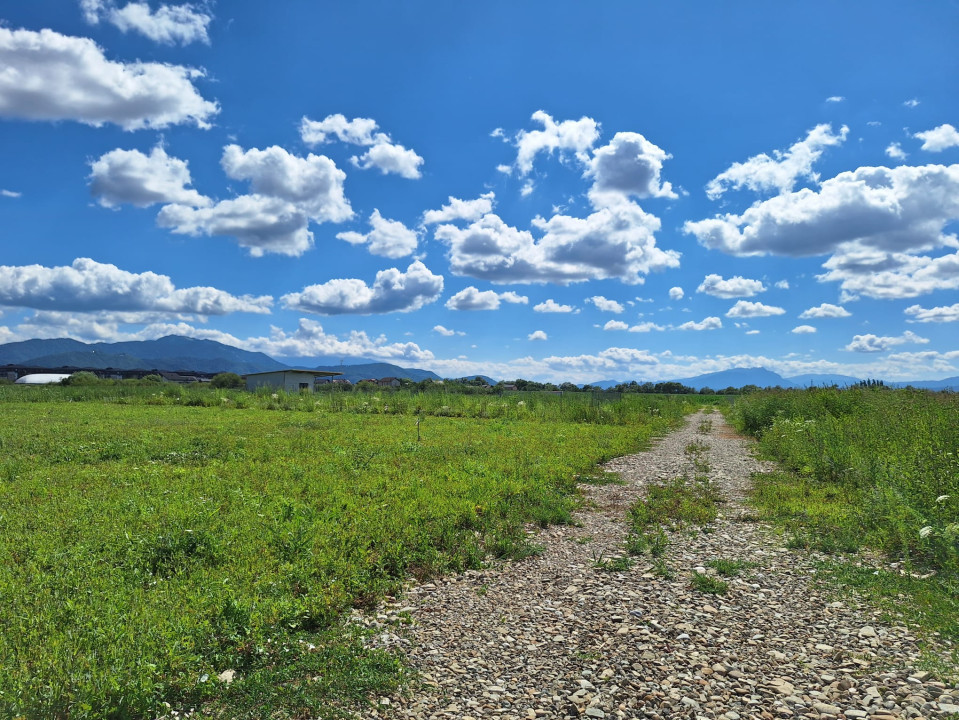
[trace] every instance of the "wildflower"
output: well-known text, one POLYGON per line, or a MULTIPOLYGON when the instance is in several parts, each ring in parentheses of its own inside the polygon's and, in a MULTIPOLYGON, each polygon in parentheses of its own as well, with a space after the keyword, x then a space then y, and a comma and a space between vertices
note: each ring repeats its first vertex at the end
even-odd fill
POLYGON ((935 499, 937 503, 941 503, 949 499, 950 495, 946 494, 945 495, 941 495, 935 499))
POLYGON ((926 526, 921 528, 919 532, 919 538, 925 538, 934 533, 934 528, 931 526, 926 526))

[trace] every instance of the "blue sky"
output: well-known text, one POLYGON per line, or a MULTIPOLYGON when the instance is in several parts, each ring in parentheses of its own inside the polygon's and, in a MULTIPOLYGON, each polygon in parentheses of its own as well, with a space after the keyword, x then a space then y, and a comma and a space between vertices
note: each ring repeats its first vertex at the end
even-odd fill
POLYGON ((762 365, 783 374, 834 373, 894 379, 934 379, 959 374, 959 68, 957 3, 827 2, 372 2, 130 2, 126 0, 34 0, 0 5, 0 342, 55 336, 90 341, 150 339, 174 333, 216 340, 286 360, 382 360, 452 376, 470 374, 584 382, 606 379, 664 380, 734 367, 762 365))

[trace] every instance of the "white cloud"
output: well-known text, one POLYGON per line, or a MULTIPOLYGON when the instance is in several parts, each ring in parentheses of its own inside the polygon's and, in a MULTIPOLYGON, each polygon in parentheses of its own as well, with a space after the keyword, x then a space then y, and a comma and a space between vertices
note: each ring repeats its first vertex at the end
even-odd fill
POLYGON ((789 289, 790 287, 788 280, 780 280, 775 283, 775 287, 778 289, 789 289))
POLYGON ((239 146, 231 145, 224 149, 221 164, 226 174, 233 179, 248 180, 254 193, 218 202, 212 206, 198 209, 176 204, 164 206, 158 216, 158 224, 180 234, 232 236, 256 258, 267 252, 299 257, 313 246, 313 235, 308 228, 310 222, 342 222, 352 217, 353 212, 343 190, 344 173, 327 157, 310 154, 307 158, 298 157, 275 145, 265 150, 253 149, 244 152, 239 146))
POLYGON ((903 105, 910 108, 916 108, 920 103, 919 99, 913 98, 903 102, 903 105))
POLYGON ((141 208, 158 203, 175 203, 194 207, 209 206, 211 201, 189 186, 192 182, 187 162, 167 155, 163 147, 158 144, 148 156, 137 150, 112 150, 91 163, 91 192, 105 208, 127 203, 141 208))
POLYGON ((908 156, 902 148, 899 142, 892 142, 885 150, 885 154, 889 157, 896 160, 905 160, 908 156))
POLYGON ((926 344, 930 341, 907 330, 902 336, 895 337, 885 336, 880 337, 873 334, 857 335, 852 340, 844 349, 848 351, 866 353, 884 352, 892 347, 908 343, 926 344))
POLYGON ((662 331, 666 329, 664 327, 652 322, 645 322, 629 327, 627 331, 634 333, 642 333, 654 331, 662 331))
POLYGON ((452 330, 447 328, 442 325, 437 325, 433 327, 433 331, 445 337, 459 336, 463 336, 466 334, 465 332, 452 330))
POLYGON ((461 200, 449 195, 449 202, 439 210, 429 210, 424 213, 422 223, 426 225, 453 222, 459 220, 472 222, 493 211, 495 196, 493 191, 483 194, 472 200, 461 200))
POLYGON ((953 322, 959 322, 959 303, 948 306, 942 306, 930 308, 924 308, 919 305, 913 305, 905 309, 905 313, 914 317, 910 322, 916 322, 925 323, 934 322, 938 323, 953 322))
POLYGON ((395 268, 377 272, 373 285, 369 287, 360 279, 334 279, 322 284, 307 287, 301 292, 288 294, 282 297, 283 305, 290 309, 324 315, 355 314, 378 314, 394 312, 410 312, 435 301, 441 294, 444 283, 442 276, 434 275, 421 261, 414 261, 407 269, 405 273, 395 268))
POLYGON ((846 99, 842 96, 831 96, 826 98, 826 102, 835 103, 843 102, 846 99))
POLYGON ((841 283, 843 300, 854 300, 862 296, 881 299, 896 299, 909 298, 939 290, 959 290, 959 253, 948 254, 938 257, 919 256, 902 253, 891 253, 867 250, 833 256, 823 266, 828 271, 816 278, 821 282, 837 281, 841 283))
POLYGON ((607 331, 626 331, 634 333, 644 333, 654 331, 664 331, 664 327, 651 322, 646 322, 638 324, 634 326, 630 326, 626 323, 618 320, 610 320, 604 325, 603 329, 607 331))
POLYGON ((754 330, 749 330, 745 332, 745 335, 756 335, 761 334, 761 330, 752 329, 754 330))
POLYGON ((199 70, 175 65, 147 62, 121 63, 108 60, 101 49, 90 39, 62 35, 48 28, 38 32, 0 27, 0 97, 0 117, 45 121, 72 120, 97 127, 111 122, 127 130, 150 128, 156 129, 189 122, 203 128, 209 127, 209 120, 220 111, 216 103, 205 100, 191 82, 205 75, 199 70))
POLYGON ((21 266, 0 266, 0 305, 57 311, 90 312, 96 311, 129 312, 149 312, 171 314, 223 315, 235 312, 269 314, 273 299, 268 296, 236 296, 211 287, 176 288, 169 277, 151 272, 131 273, 110 264, 99 263, 89 258, 78 258, 69 266, 47 267, 39 265, 21 266))
POLYGON ((326 221, 339 222, 350 219, 354 214, 344 195, 343 183, 346 176, 329 157, 310 154, 305 158, 295 156, 279 146, 272 146, 264 150, 254 148, 245 151, 237 145, 227 145, 220 160, 224 171, 231 179, 248 180, 254 193, 281 199, 294 204, 316 222, 326 221))
POLYGON ((677 198, 669 182, 662 183, 660 178, 663 162, 672 156, 648 140, 641 133, 621 132, 616 134, 609 144, 595 150, 586 174, 595 179, 589 194, 595 206, 600 206, 608 203, 602 197, 608 193, 625 198, 631 195, 640 198, 654 197, 677 198))
POLYGON ((353 244, 368 244, 369 253, 393 259, 410 255, 417 249, 418 237, 416 233, 408 228, 401 222, 383 218, 377 209, 373 210, 369 220, 372 230, 365 235, 351 231, 337 234, 337 238, 353 244))
POLYGON ((817 332, 817 330, 815 327, 808 325, 801 325, 793 328, 790 332, 794 334, 813 334, 817 332))
POLYGON ((446 308, 453 310, 497 310, 502 302, 514 304, 528 304, 528 297, 519 295, 511 291, 500 293, 491 290, 487 291, 479 291, 476 287, 470 286, 452 296, 446 303, 446 308))
POLYGON ((675 286, 677 287, 672 287, 669 291, 669 299, 676 301, 683 299, 684 295, 684 291, 681 287, 675 286))
POLYGON ((310 146, 329 142, 333 135, 342 142, 367 147, 367 151, 360 156, 351 158, 352 164, 362 169, 377 168, 384 174, 396 174, 409 179, 416 179, 422 177, 419 168, 425 160, 414 151, 393 142, 388 134, 378 131, 378 125, 374 120, 367 118, 356 118, 349 120, 341 114, 333 114, 320 121, 315 121, 305 117, 301 118, 300 131, 301 139, 310 146))
POLYGON ((11 191, 7 189, 0 189, 0 196, 11 198, 18 198, 22 197, 22 192, 11 191))
POLYGON ((834 305, 827 303, 822 303, 821 305, 807 309, 798 316, 802 319, 815 318, 838 318, 851 316, 851 313, 841 306, 834 305))
POLYGON ((819 191, 804 189, 754 204, 740 216, 729 214, 706 220, 684 223, 685 232, 695 235, 703 246, 736 255, 754 255, 775 254, 797 257, 836 253, 847 255, 863 249, 879 251, 915 251, 955 243, 955 237, 942 234, 945 225, 959 217, 959 166, 928 165, 920 167, 863 167, 851 172, 844 172, 822 183, 819 191))
POLYGON ((678 326, 679 330, 703 331, 707 330, 722 329, 722 324, 720 318, 714 316, 712 317, 708 317, 700 322, 689 321, 678 326))
POLYGON ((584 117, 576 121, 568 120, 557 123, 549 114, 541 110, 532 115, 532 120, 543 125, 543 130, 521 131, 515 136, 515 142, 518 152, 514 166, 521 176, 527 176, 532 171, 534 160, 539 153, 544 152, 550 155, 558 151, 562 159, 570 153, 584 166, 589 162, 588 152, 599 138, 599 124, 591 118, 584 117))
POLYGON ((309 217, 293 204, 278 198, 259 195, 244 195, 234 199, 218 202, 213 207, 196 209, 181 205, 167 205, 162 208, 157 219, 158 225, 171 229, 173 233, 195 236, 230 236, 236 238, 240 246, 248 249, 251 256, 260 257, 265 253, 274 253, 297 257, 313 247, 313 233, 308 230, 309 217))
POLYGON ((511 227, 495 214, 490 213, 463 229, 450 225, 440 225, 435 232, 436 238, 448 244, 451 269, 454 274, 474 277, 500 283, 551 283, 565 284, 593 279, 616 278, 628 283, 642 283, 647 272, 679 266, 679 253, 657 249, 654 234, 660 228, 660 221, 633 203, 620 203, 613 207, 604 207, 583 219, 556 214, 548 220, 536 218, 532 224, 544 234, 538 241, 530 232, 511 227))
POLYGON ((946 149, 959 146, 959 133, 953 125, 947 123, 930 130, 917 133, 912 136, 923 141, 922 150, 934 152, 940 152, 946 149))
POLYGON ((735 163, 707 184, 706 192, 709 199, 716 199, 728 190, 746 188, 756 192, 787 192, 792 190, 797 180, 803 178, 817 182, 819 176, 812 169, 813 164, 820 158, 825 148, 842 144, 848 133, 848 127, 842 126, 838 135, 833 133, 831 125, 821 124, 810 130, 805 139, 794 144, 786 151, 773 151, 774 158, 764 153, 750 158, 742 163, 735 163))
POLYGON ((420 167, 425 160, 414 151, 401 145, 384 141, 377 143, 371 147, 361 156, 351 158, 351 162, 357 167, 364 169, 376 168, 380 170, 382 174, 396 174, 408 179, 417 179, 421 177, 420 167))
POLYGON ((528 335, 528 340, 533 341, 544 341, 548 339, 547 335, 543 330, 538 330, 533 332, 528 335))
POLYGON ((618 314, 624 312, 624 306, 620 303, 614 300, 608 299, 603 296, 594 296, 586 299, 585 301, 594 305, 598 309, 605 312, 610 312, 618 314))
POLYGON ((531 179, 526 180, 521 188, 520 193, 521 197, 527 197, 533 193, 535 189, 535 184, 531 179))
POLYGON ((383 335, 372 340, 365 332, 353 331, 345 338, 327 334, 319 323, 303 318, 299 322, 296 332, 288 333, 274 326, 269 337, 251 338, 244 341, 236 340, 230 343, 251 350, 263 352, 275 357, 296 357, 326 355, 380 359, 389 361, 404 360, 419 363, 428 363, 434 360, 433 352, 421 349, 416 343, 390 343, 383 335))
POLYGON ((156 12, 152 11, 146 2, 130 2, 122 7, 116 7, 114 3, 103 0, 80 0, 86 20, 94 25, 104 18, 123 32, 136 31, 156 42, 170 45, 178 43, 184 45, 194 42, 209 43, 208 26, 214 18, 193 4, 173 5, 162 4, 156 12))
POLYGON ((574 312, 574 307, 569 305, 559 304, 552 299, 548 299, 544 302, 538 304, 533 307, 534 312, 547 313, 570 313, 574 312))
POLYGON ((716 274, 708 274, 697 289, 696 293, 704 293, 716 297, 727 299, 741 297, 751 297, 766 290, 766 288, 761 281, 735 276, 727 280, 716 274))
POLYGON ((752 302, 740 300, 726 313, 726 317, 765 317, 785 314, 785 310, 779 307, 771 306, 758 302, 752 302))

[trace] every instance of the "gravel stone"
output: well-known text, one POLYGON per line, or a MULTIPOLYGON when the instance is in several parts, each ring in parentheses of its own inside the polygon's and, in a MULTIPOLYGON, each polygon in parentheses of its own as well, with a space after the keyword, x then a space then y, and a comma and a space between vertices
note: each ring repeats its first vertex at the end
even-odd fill
POLYGON ((815 720, 954 717, 959 711, 959 687, 949 687, 922 670, 915 630, 883 619, 883 615, 852 595, 836 601, 833 591, 816 583, 817 552, 784 549, 782 537, 760 522, 743 502, 751 474, 775 468, 754 458, 749 441, 736 435, 719 413, 698 414, 646 451, 609 461, 603 468, 618 474, 625 484, 583 485, 586 502, 575 526, 553 526, 537 532, 535 542, 546 549, 542 555, 409 587, 402 597, 388 599, 372 616, 356 612, 351 620, 378 630, 377 644, 403 655, 417 673, 416 684, 356 713, 361 718, 551 719, 610 718, 620 720, 809 718, 815 720), (670 543, 660 562, 643 555, 629 569, 614 573, 597 568, 596 558, 622 557, 627 534, 626 511, 650 484, 697 473, 685 449, 693 442, 704 444, 709 476, 726 498, 718 518, 705 529, 687 528, 669 533, 670 543), (725 595, 706 595, 691 588, 690 576, 718 558, 750 563, 738 576, 724 578, 729 587, 725 595), (399 613, 412 618, 412 624, 395 623, 399 613))

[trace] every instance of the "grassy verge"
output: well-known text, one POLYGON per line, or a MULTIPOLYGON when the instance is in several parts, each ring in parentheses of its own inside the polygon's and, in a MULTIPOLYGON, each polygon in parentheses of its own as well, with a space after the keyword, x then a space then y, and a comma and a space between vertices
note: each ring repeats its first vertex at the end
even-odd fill
POLYGON ((334 411, 304 397, 263 399, 282 404, 275 409, 232 402, 171 404, 152 396, 106 399, 53 393, 16 396, 0 414, 0 717, 87 718, 140 718, 198 706, 227 717, 331 717, 345 704, 389 690, 402 676, 398 663, 341 622, 350 607, 371 607, 385 593, 395 592, 405 579, 479 566, 490 556, 517 558, 533 552, 524 525, 569 522, 578 477, 596 474, 595 463, 637 449, 679 420, 688 408, 680 399, 631 398, 594 421, 591 406, 517 403, 491 419, 486 399, 460 402, 458 414, 418 415, 416 408, 334 411), (231 684, 219 679, 226 670, 236 673, 231 684))
MULTIPOLYGON (((760 452, 782 464, 783 471, 756 476, 752 500, 761 518, 781 526, 788 546, 810 548, 837 557, 823 566, 824 574, 839 586, 854 588, 899 619, 919 626, 927 637, 936 637, 950 647, 959 644, 959 399, 955 395, 877 389, 769 392, 741 398, 730 414, 737 427, 758 437, 760 452), (885 558, 864 565, 860 559, 843 556, 867 549, 885 558)), ((954 651, 951 660, 937 659, 939 673, 959 676, 959 658, 954 651)))

